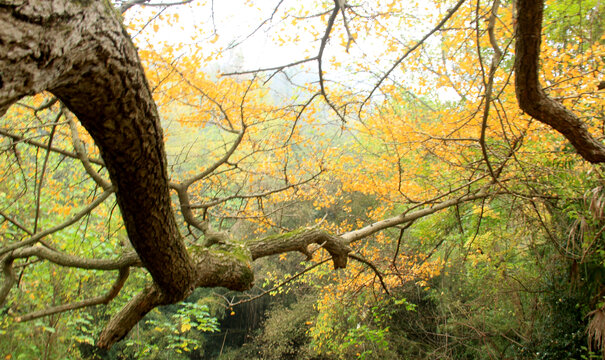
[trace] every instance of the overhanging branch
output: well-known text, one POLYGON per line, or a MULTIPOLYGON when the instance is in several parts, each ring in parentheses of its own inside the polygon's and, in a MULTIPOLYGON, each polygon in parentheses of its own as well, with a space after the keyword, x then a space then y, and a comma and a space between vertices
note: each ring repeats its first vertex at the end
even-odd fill
POLYGON ((598 163, 605 162, 605 146, 591 135, 587 127, 575 114, 556 101, 546 95, 539 81, 539 62, 544 4, 544 0, 517 0, 517 19, 515 57, 514 67, 516 78, 515 85, 516 95, 520 108, 539 121, 551 127, 564 136, 584 159, 592 163, 598 163))

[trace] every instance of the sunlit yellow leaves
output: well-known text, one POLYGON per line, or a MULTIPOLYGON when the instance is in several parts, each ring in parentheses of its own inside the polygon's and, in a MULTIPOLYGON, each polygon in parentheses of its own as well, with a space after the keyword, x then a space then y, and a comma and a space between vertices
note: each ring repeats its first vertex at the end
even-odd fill
POLYGON ((50 212, 51 214, 65 216, 69 215, 70 211, 71 211, 71 207, 63 205, 64 206, 57 205, 51 209, 50 212))
POLYGON ((180 328, 180 332, 183 333, 188 332, 192 327, 191 323, 189 322, 185 322, 181 324, 180 328))

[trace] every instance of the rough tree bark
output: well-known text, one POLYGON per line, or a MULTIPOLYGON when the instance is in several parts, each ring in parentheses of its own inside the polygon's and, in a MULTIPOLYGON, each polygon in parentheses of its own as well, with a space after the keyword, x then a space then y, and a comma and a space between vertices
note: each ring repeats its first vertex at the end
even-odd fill
POLYGON ((586 125, 572 112, 559 103, 547 96, 539 82, 539 61, 544 5, 544 0, 517 0, 517 15, 515 57, 514 67, 516 79, 515 84, 517 98, 520 108, 539 121, 548 125, 563 135, 583 158, 592 163, 598 163, 605 162, 605 146, 591 135, 586 125))
MULTIPOLYGON (((0 117, 4 114, 10 105, 25 96, 48 91, 58 97, 78 118, 91 135, 99 148, 110 176, 129 237, 143 265, 149 270, 154 282, 112 318, 96 344, 106 349, 125 336, 146 313, 158 305, 176 302, 186 297, 197 286, 222 286, 241 291, 252 286, 253 278, 250 262, 257 258, 288 251, 309 252, 308 245, 317 244, 330 252, 336 268, 345 267, 350 250, 348 244, 382 229, 409 221, 457 203, 487 196, 486 192, 461 198, 412 213, 399 216, 338 237, 316 229, 307 229, 297 233, 251 241, 243 246, 248 253, 232 254, 215 249, 205 249, 189 254, 179 234, 169 195, 169 184, 159 116, 135 48, 122 26, 118 15, 107 0, 0 0, 0 117)), ((521 105, 526 111, 566 135, 589 161, 603 161, 605 152, 600 143, 585 140, 584 129, 573 115, 544 95, 537 80, 537 60, 539 49, 541 2, 520 0, 519 41, 517 45, 517 90, 521 105)), ((5 279, 12 278, 12 262, 20 253, 13 249, 1 258, 5 279)), ((74 259, 63 259, 67 264, 74 259)))
MULTIPOLYGON (((123 337, 145 314, 158 305, 177 302, 183 299, 199 286, 221 286, 236 290, 245 290, 253 285, 253 277, 250 262, 254 258, 304 248, 312 242, 325 246, 333 255, 336 267, 344 267, 349 247, 338 243, 337 238, 318 232, 305 236, 289 240, 288 247, 276 241, 267 241, 244 257, 210 249, 203 249, 191 256, 184 245, 178 230, 169 195, 169 186, 163 140, 158 113, 135 48, 110 3, 105 0, 0 0, 0 117, 6 112, 9 106, 24 96, 49 91, 60 99, 77 117, 93 138, 100 151, 113 185, 129 238, 141 261, 155 281, 111 319, 96 345, 108 348, 123 337)), ((10 286, 12 260, 23 255, 13 250, 2 257, 6 285, 10 286)))
POLYGON ((87 129, 98 146, 109 172, 130 240, 144 264, 161 290, 165 303, 181 300, 191 292, 195 276, 195 267, 180 237, 171 206, 165 157, 159 117, 135 48, 120 23, 119 16, 107 1, 41 1, 1 0, 0 7, 0 114, 4 113, 8 106, 23 96, 47 90, 63 101, 87 129))
POLYGON ((197 282, 197 269, 182 241, 171 206, 162 132, 157 111, 135 48, 120 22, 119 17, 108 1, 79 1, 0 0, 0 116, 4 114, 9 106, 23 96, 49 91, 59 98, 78 118, 94 139, 99 148, 111 178, 129 237, 143 264, 149 270, 158 289, 157 304, 177 302, 190 294, 197 282))

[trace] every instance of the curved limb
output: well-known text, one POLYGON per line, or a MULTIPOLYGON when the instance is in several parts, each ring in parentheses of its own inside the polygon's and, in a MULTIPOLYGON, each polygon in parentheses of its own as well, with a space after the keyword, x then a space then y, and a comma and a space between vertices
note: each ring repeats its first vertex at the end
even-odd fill
POLYGON ((592 136, 584 122, 576 115, 561 104, 549 97, 544 91, 539 80, 539 62, 544 4, 544 0, 517 0, 517 18, 515 56, 514 66, 516 79, 515 84, 516 95, 520 108, 539 121, 551 127, 564 136, 584 159, 592 163, 600 163, 605 162, 605 145, 592 136))

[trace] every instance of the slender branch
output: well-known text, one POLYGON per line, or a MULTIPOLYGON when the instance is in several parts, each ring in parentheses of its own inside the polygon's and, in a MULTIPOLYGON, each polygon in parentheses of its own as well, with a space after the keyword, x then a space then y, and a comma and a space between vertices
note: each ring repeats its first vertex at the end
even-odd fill
POLYGON ((238 301, 234 303, 230 301, 227 301, 229 307, 231 307, 256 300, 278 289, 300 277, 306 273, 325 263, 331 259, 327 258, 321 261, 310 266, 301 271, 278 284, 268 290, 265 290, 260 294, 238 301))
POLYGON ((337 5, 333 10, 328 21, 324 35, 321 40, 319 51, 317 57, 318 67, 318 71, 320 87, 320 91, 327 103, 330 107, 343 122, 345 121, 344 116, 340 112, 330 100, 326 91, 325 86, 325 81, 323 73, 323 63, 322 61, 323 57, 323 53, 327 44, 332 29, 340 9, 337 5))
POLYGON ((389 296, 391 294, 390 293, 385 283, 384 282, 382 273, 378 270, 376 266, 371 262, 358 255, 354 254, 349 254, 349 258, 355 259, 356 260, 366 265, 371 268, 379 279, 382 286, 385 291, 389 296))
POLYGON ((17 243, 12 244, 0 249, 0 256, 1 256, 13 250, 33 244, 39 241, 50 234, 57 232, 73 224, 89 213, 107 199, 113 192, 113 190, 107 190, 91 203, 69 219, 58 225, 49 229, 37 233, 28 239, 17 243))
POLYGON ((317 178, 323 171, 323 170, 300 182, 293 184, 291 184, 278 188, 255 194, 237 195, 233 195, 218 199, 213 200, 209 202, 198 204, 188 206, 192 209, 206 209, 213 206, 223 203, 230 200, 237 199, 241 199, 260 198, 277 193, 285 191, 298 186, 303 185, 317 178))
POLYGON ((359 112, 360 114, 364 103, 367 103, 374 93, 389 75, 413 52, 419 47, 431 36, 436 32, 443 27, 443 26, 454 14, 461 6, 466 0, 459 0, 448 12, 442 20, 430 31, 420 40, 414 45, 405 52, 379 80, 362 103, 362 108, 361 106, 359 112))
POLYGON ((303 104, 294 121, 289 135, 287 139, 284 141, 284 145, 289 143, 293 136, 295 132, 295 130, 299 120, 302 116, 305 110, 313 101, 316 97, 320 95, 320 93, 314 93, 309 99, 306 103, 303 104))
POLYGON ((129 275, 129 267, 124 267, 119 269, 119 274, 111 289, 106 294, 89 299, 74 303, 61 305, 34 312, 15 318, 16 322, 24 322, 36 319, 42 317, 64 312, 102 304, 107 304, 117 296, 125 283, 129 275))
MULTIPOLYGON (((502 52, 497 43, 494 32, 495 24, 497 17, 497 12, 500 4, 500 0, 494 0, 490 17, 488 23, 488 30, 490 43, 494 51, 494 54, 491 61, 486 87, 484 100, 485 102, 482 120, 481 132, 479 141, 481 148, 484 160, 488 168, 490 174, 493 180, 497 182, 497 178, 489 159, 487 149, 486 140, 487 122, 489 118, 490 107, 492 100, 493 85, 495 74, 502 56, 502 52)), ((478 47, 478 54, 480 55, 480 49, 478 47)), ((477 25, 477 33, 479 33, 479 29, 477 25)), ((477 41, 477 48, 479 45, 479 41, 477 41)), ((479 18, 478 13, 476 18, 479 18)))
MULTIPOLYGON (((219 167, 227 162, 243 140, 247 127, 243 117, 240 120, 241 128, 236 139, 234 141, 232 145, 222 157, 210 166, 198 174, 184 181, 179 185, 186 189, 195 182, 204 178, 213 172, 219 167)), ((228 121, 231 123, 227 113, 217 101, 209 96, 201 89, 191 82, 180 72, 176 70, 183 79, 190 86, 194 88, 218 107, 228 121)), ((248 88, 247 88, 243 101, 248 91, 252 85, 252 81, 251 80, 248 88)))
MULTIPOLYGON (((185 0, 181 1, 168 3, 161 3, 163 2, 155 3, 148 3, 144 4, 145 6, 156 7, 168 7, 173 6, 184 5, 192 2, 194 0, 185 0)), ((148 1, 150 0, 146 0, 148 1)))
POLYGON ((33 235, 33 232, 32 232, 25 227, 26 226, 22 224, 17 220, 13 218, 9 215, 0 210, 0 216, 1 216, 7 221, 8 221, 29 235, 33 235))
POLYGON ((342 16, 345 29, 348 39, 346 47, 346 50, 348 53, 351 43, 355 41, 350 30, 347 17, 346 16, 345 10, 347 5, 346 2, 348 0, 335 0, 335 2, 337 6, 340 10, 342 16))
POLYGON ((68 254, 63 253, 41 246, 32 246, 27 248, 17 249, 12 252, 8 255, 8 259, 26 258, 35 256, 61 266, 91 270, 103 270, 107 271, 120 269, 124 267, 141 267, 142 264, 135 251, 125 253, 119 259, 91 259, 83 258, 68 254))
POLYGON ((348 244, 388 228, 412 221, 431 214, 451 206, 464 202, 484 198, 490 196, 486 186, 476 193, 466 195, 445 201, 423 209, 412 212, 406 213, 393 217, 376 222, 360 229, 348 232, 341 235, 340 237, 348 244))
MULTIPOLYGON (((246 36, 228 46, 225 50, 231 50, 245 42, 253 36, 266 24, 273 21, 274 17, 285 0, 279 0, 278 4, 273 7, 272 13, 270 17, 264 20, 252 31, 246 36)), ((214 11, 212 8, 212 13, 213 23, 214 25, 214 11)), ((216 26, 214 26, 214 34, 216 34, 216 26)), ((212 6, 215 4, 212 2, 212 6)))
POLYGON ((404 231, 413 225, 414 221, 410 221, 401 228, 396 247, 396 250, 393 256, 392 262, 392 266, 396 268, 396 261, 399 254, 400 249, 402 240, 403 238, 404 231))
POLYGON ((192 226, 205 233, 207 230, 207 226, 201 221, 197 220, 192 210, 192 206, 190 204, 190 198, 188 192, 188 188, 182 184, 178 184, 170 183, 171 187, 176 190, 179 201, 181 213, 186 223, 192 226))
POLYGON ((44 181, 44 177, 46 172, 51 151, 49 149, 51 148, 55 133, 56 132, 57 124, 63 113, 60 111, 52 122, 52 128, 50 132, 48 144, 48 148, 45 155, 39 181, 38 180, 35 202, 35 212, 33 230, 34 234, 38 229, 38 224, 40 212, 40 207, 41 195, 44 181))
POLYGON ((33 111, 35 115, 36 114, 41 111, 46 110, 50 108, 60 100, 56 97, 54 96, 49 97, 44 103, 37 107, 32 106, 25 103, 19 102, 15 103, 18 105, 26 108, 33 111))
MULTIPOLYGON (((13 139, 15 141, 21 142, 43 149, 49 150, 53 152, 58 153, 71 158, 75 159, 79 159, 79 156, 75 153, 69 151, 54 147, 50 146, 50 147, 46 144, 35 140, 26 138, 22 136, 11 133, 5 130, 0 128, 0 135, 13 139)), ((100 159, 91 158, 87 160, 94 164, 104 166, 104 162, 100 159)))
POLYGON ((118 9, 121 14, 123 14, 131 8, 137 5, 141 5, 153 7, 162 7, 166 8, 167 7, 187 4, 192 2, 194 0, 186 0, 168 3, 159 2, 157 3, 150 3, 149 0, 130 0, 128 1, 124 1, 118 9))
POLYGON ((276 71, 280 71, 286 68, 291 67, 309 62, 317 60, 318 58, 317 56, 310 58, 301 60, 286 64, 273 67, 261 68, 254 70, 249 70, 237 72, 224 73, 220 76, 231 76, 238 75, 253 74, 263 72, 276 71))
POLYGON ((107 190, 111 187, 111 183, 103 178, 92 166, 83 144, 79 137, 78 131, 76 123, 73 118, 72 114, 62 105, 63 110, 65 115, 68 120, 71 132, 71 137, 73 146, 76 153, 79 159, 84 167, 86 171, 90 176, 102 189, 107 190))
POLYGON ((120 13, 124 14, 127 11, 134 6, 137 5, 143 4, 149 1, 150 0, 132 0, 128 1, 124 1, 120 7, 119 9, 120 13))

